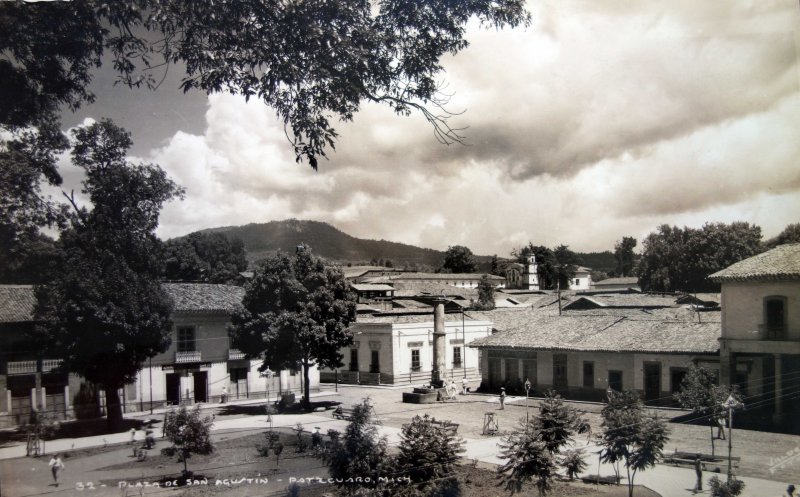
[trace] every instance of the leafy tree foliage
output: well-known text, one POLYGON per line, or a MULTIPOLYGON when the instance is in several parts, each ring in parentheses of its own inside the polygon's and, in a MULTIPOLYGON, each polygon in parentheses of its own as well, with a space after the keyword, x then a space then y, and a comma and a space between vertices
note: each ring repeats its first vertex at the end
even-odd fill
POLYGON ((511 255, 521 264, 525 265, 529 256, 535 256, 540 287, 546 289, 554 289, 560 284, 562 289, 569 288, 569 280, 574 277, 577 267, 582 262, 579 256, 565 245, 560 245, 553 250, 543 246, 536 246, 529 242, 528 246, 512 251, 511 255))
POLYGON ((38 129, 21 129, 6 133, 0 133, 0 245, 3 249, 0 253, 0 282, 11 283, 42 283, 46 278, 44 269, 48 267, 47 261, 52 259, 52 241, 38 231, 43 227, 63 227, 66 217, 65 207, 41 194, 42 181, 54 186, 61 185, 61 178, 57 170, 57 156, 67 148, 68 142, 59 129, 58 122, 51 119, 39 123, 38 129))
POLYGON ((585 456, 583 449, 567 450, 559 461, 560 466, 564 468, 567 475, 570 480, 574 480, 578 476, 587 469, 588 465, 585 460, 585 456))
POLYGON ((476 270, 476 263, 472 251, 467 247, 459 245, 449 246, 444 255, 442 266, 443 271, 450 273, 474 273, 476 270))
POLYGON ((723 417, 727 411, 723 404, 732 392, 730 388, 718 385, 717 373, 699 366, 692 365, 684 378, 679 391, 674 397, 681 406, 688 409, 701 416, 710 427, 710 435, 712 454, 715 454, 714 437, 714 428, 718 426, 718 420, 723 417))
POLYGON ((246 284, 243 306, 232 315, 230 331, 233 345, 251 357, 263 357, 265 368, 280 369, 302 366, 304 378, 304 403, 310 405, 310 386, 309 369, 315 365, 333 368, 342 366, 342 354, 338 351, 352 343, 352 334, 348 327, 355 317, 355 298, 340 269, 326 266, 323 260, 312 255, 309 249, 299 251, 293 258, 281 253, 262 262, 256 269, 253 278, 246 284))
POLYGON ((422 4, 415 0, 384 1, 346 0, 341 1, 188 3, 181 1, 138 0, 128 3, 65 2, 30 5, 18 2, 4 2, 0 19, 3 84, 0 123, 27 126, 35 117, 55 112, 62 104, 74 108, 95 98, 87 89, 93 68, 100 66, 104 49, 111 50, 114 68, 126 85, 156 87, 166 65, 181 64, 186 73, 181 85, 184 91, 196 89, 209 93, 224 92, 259 98, 274 109, 287 126, 298 161, 305 158, 313 168, 338 136, 330 122, 334 118, 349 122, 364 101, 386 105, 401 116, 418 111, 429 121, 438 140, 448 144, 463 138, 448 123, 448 113, 442 109, 448 99, 439 90, 440 59, 447 54, 454 55, 469 45, 464 37, 467 22, 475 17, 484 25, 496 27, 526 25, 531 21, 522 0, 476 0, 465 2, 434 0, 422 4))
POLYGON ((184 474, 188 474, 187 462, 192 454, 209 454, 213 452, 214 448, 210 438, 213 421, 210 416, 201 417, 200 406, 196 405, 192 410, 188 410, 185 406, 181 406, 177 411, 173 409, 167 413, 164 424, 164 436, 173 443, 173 449, 180 454, 181 459, 184 463, 184 474))
POLYGON ((568 289, 570 280, 574 278, 577 269, 577 265, 581 263, 581 258, 566 245, 560 245, 553 250, 553 255, 555 260, 554 269, 554 275, 556 280, 562 289, 568 289))
POLYGON ((616 268, 615 272, 617 277, 625 277, 633 275, 635 259, 634 249, 637 245, 637 241, 634 237, 624 237, 615 244, 614 256, 616 260, 616 268))
POLYGON ((184 237, 167 241, 164 245, 164 257, 165 263, 164 278, 168 280, 191 281, 199 281, 213 283, 232 283, 238 278, 239 273, 247 269, 246 253, 243 242, 239 239, 230 240, 223 234, 213 232, 209 233, 197 232, 184 237))
POLYGON ((476 309, 481 310, 490 310, 495 308, 495 301, 494 296, 495 288, 488 275, 483 275, 477 287, 478 295, 478 301, 476 305, 476 309))
POLYGON ((723 482, 718 476, 712 476, 709 480, 709 484, 711 497, 735 497, 741 494, 745 487, 745 483, 738 479, 734 478, 730 481, 723 482))
POLYGON ((770 249, 780 245, 791 243, 800 243, 800 223, 788 224, 783 231, 775 237, 766 241, 764 245, 766 249, 770 249))
POLYGON ((364 399, 360 404, 354 404, 350 422, 341 439, 335 439, 327 460, 331 477, 337 479, 336 485, 344 490, 346 494, 353 495, 362 489, 358 486, 347 482, 348 479, 360 478, 364 479, 369 478, 371 482, 364 484, 368 489, 377 486, 379 477, 383 477, 391 472, 390 458, 388 454, 388 443, 386 437, 379 437, 377 429, 372 418, 372 408, 368 399, 364 399))
POLYGON ((601 447, 600 460, 614 465, 617 472, 620 462, 626 467, 629 497, 633 497, 633 486, 636 473, 654 466, 663 453, 663 449, 668 439, 668 429, 664 420, 644 415, 642 402, 635 391, 614 392, 609 396, 601 413, 603 432, 599 437, 601 447))
POLYGON ((171 302, 158 282, 160 242, 155 235, 160 209, 165 202, 182 195, 182 191, 157 164, 131 164, 124 156, 131 143, 129 135, 110 121, 102 121, 74 131, 75 145, 72 152, 73 164, 83 169, 86 175, 82 191, 90 199, 92 208, 80 207, 73 201, 74 211, 69 214, 69 226, 62 230, 58 244, 60 262, 53 272, 53 279, 48 285, 37 288, 37 318, 49 355, 65 359, 65 368, 105 388, 108 408, 108 423, 115 428, 123 418, 117 389, 132 381, 146 359, 166 350, 169 344, 172 325, 170 320, 171 302))
MULTIPOLYGON (((552 480, 556 473, 559 454, 573 439, 576 434, 588 431, 589 425, 576 410, 564 404, 563 399, 554 392, 550 391, 540 405, 538 416, 530 419, 527 423, 523 420, 522 425, 508 435, 500 445, 502 450, 500 457, 507 460, 498 470, 504 477, 506 489, 513 493, 521 490, 525 482, 534 481, 541 496, 545 495, 551 488, 552 480)), ((565 459, 574 461, 574 456, 565 459)))
POLYGON ((408 476, 414 486, 415 493, 419 495, 427 495, 452 494, 459 483, 455 478, 451 478, 460 458, 460 453, 464 451, 464 441, 454 433, 435 424, 435 419, 426 414, 422 416, 417 415, 412 418, 411 422, 403 426, 395 468, 400 474, 408 476))
POLYGON ((760 252, 761 228, 741 221, 729 224, 719 223, 707 223, 701 229, 671 227, 667 225, 659 226, 658 231, 647 236, 643 242, 643 252, 637 268, 637 274, 641 288, 646 291, 718 291, 719 285, 708 280, 707 276, 760 252))

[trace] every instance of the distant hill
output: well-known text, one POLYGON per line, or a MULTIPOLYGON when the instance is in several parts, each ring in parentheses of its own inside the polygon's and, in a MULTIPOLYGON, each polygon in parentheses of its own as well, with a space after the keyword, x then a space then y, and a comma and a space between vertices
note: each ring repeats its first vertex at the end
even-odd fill
POLYGON ((238 238, 242 240, 247 251, 248 260, 257 261, 273 255, 279 250, 294 254, 295 247, 302 243, 309 245, 314 253, 324 258, 342 263, 363 264, 375 260, 390 260, 395 267, 415 266, 421 269, 432 269, 439 266, 443 257, 443 252, 390 241, 362 239, 353 237, 324 222, 291 219, 264 223, 255 223, 242 226, 233 226, 209 229, 204 231, 222 233, 231 238, 238 238))
MULTIPOLYGON (((207 229, 202 231, 223 233, 228 239, 240 238, 244 244, 249 262, 257 261, 273 255, 279 250, 293 254, 297 245, 303 243, 311 247, 314 253, 329 260, 344 264, 368 264, 372 261, 390 260, 393 266, 398 268, 409 267, 419 270, 431 271, 439 267, 445 252, 391 241, 364 239, 353 237, 324 222, 290 219, 265 223, 253 223, 242 226, 231 226, 207 229)), ((583 260, 583 265, 595 270, 607 272, 614 269, 615 261, 612 253, 607 251, 599 253, 579 253, 583 260)), ((491 256, 475 255, 479 272, 488 272, 491 264, 491 256)))

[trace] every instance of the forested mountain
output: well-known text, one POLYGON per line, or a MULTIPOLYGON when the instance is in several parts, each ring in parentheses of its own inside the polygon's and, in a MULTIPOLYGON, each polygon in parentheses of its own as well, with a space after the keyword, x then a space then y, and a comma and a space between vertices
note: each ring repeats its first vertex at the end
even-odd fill
POLYGON ((231 239, 239 239, 244 243, 248 260, 253 261, 262 259, 279 251, 293 253, 297 245, 303 243, 311 247, 314 253, 327 259, 343 263, 368 264, 372 261, 390 261, 396 267, 410 266, 430 270, 440 266, 444 252, 383 240, 373 240, 356 238, 347 234, 324 222, 291 219, 282 221, 215 228, 206 231, 221 233, 231 239))

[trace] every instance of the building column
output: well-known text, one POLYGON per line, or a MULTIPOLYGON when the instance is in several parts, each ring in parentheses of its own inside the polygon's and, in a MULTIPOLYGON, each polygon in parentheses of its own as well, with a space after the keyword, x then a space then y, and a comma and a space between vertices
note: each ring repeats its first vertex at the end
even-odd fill
POLYGON ((734 362, 732 356, 725 346, 724 342, 721 343, 722 347, 720 353, 720 375, 719 380, 720 386, 726 386, 730 387, 732 384, 733 374, 732 365, 734 362))
POLYGON ((774 354, 774 412, 773 417, 776 422, 780 422, 783 414, 782 401, 782 354, 774 354))
POLYGON ((7 404, 7 412, 9 416, 12 414, 12 393, 10 390, 6 389, 5 391, 7 404))
POLYGON ((445 299, 440 299, 434 302, 434 319, 433 342, 433 361, 432 384, 437 387, 441 387, 446 368, 446 335, 444 321, 444 309, 445 299))
POLYGON ((42 411, 46 411, 47 407, 46 396, 46 387, 42 387, 40 391, 41 401, 41 405, 42 411))
POLYGON ((64 402, 65 406, 64 409, 65 419, 69 419, 70 402, 69 389, 69 385, 65 385, 64 388, 64 402))

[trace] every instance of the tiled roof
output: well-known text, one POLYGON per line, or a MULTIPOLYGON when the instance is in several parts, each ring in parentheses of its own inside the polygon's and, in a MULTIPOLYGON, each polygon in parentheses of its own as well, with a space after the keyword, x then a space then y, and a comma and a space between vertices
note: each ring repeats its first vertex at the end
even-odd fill
POLYGON ((393 291, 394 287, 388 285, 378 284, 351 284, 350 286, 357 291, 393 291))
POLYGON ((709 276, 711 280, 719 282, 755 280, 789 280, 800 279, 800 243, 781 245, 768 251, 743 260, 709 276))
POLYGON ((174 302, 174 310, 180 312, 232 312, 242 301, 244 294, 244 289, 238 286, 215 284, 191 283, 163 283, 162 287, 174 302))
POLYGON ((355 278, 363 275, 371 271, 382 272, 401 272, 402 270, 395 268, 389 268, 381 266, 356 266, 346 267, 346 266, 341 268, 345 278, 355 278))
POLYGON ((502 310, 489 313, 468 313, 470 317, 493 321, 497 332, 491 336, 473 342, 472 346, 483 348, 509 348, 539 350, 565 350, 627 352, 695 353, 716 353, 719 349, 718 339, 721 333, 720 321, 698 323, 694 321, 666 319, 655 316, 638 318, 624 315, 591 315, 572 313, 560 316, 534 311, 508 311, 502 310))
POLYGON ((394 275, 384 276, 383 278, 394 281, 401 280, 429 280, 433 281, 440 280, 480 280, 484 275, 488 276, 490 280, 497 281, 505 281, 504 277, 483 273, 433 273, 410 272, 394 275))
POLYGON ((396 297, 408 297, 424 295, 454 297, 460 297, 466 299, 473 299, 477 300, 478 293, 476 288, 454 287, 443 282, 425 281, 418 281, 398 281, 393 283, 396 297))
MULTIPOLYGON (((393 323, 398 324, 421 323, 430 323, 433 328, 433 313, 413 314, 406 313, 402 314, 381 313, 380 315, 370 315, 358 316, 357 323, 393 323)), ((444 316, 444 322, 456 322, 460 323, 462 320, 462 313, 446 313, 444 316)), ((469 313, 464 315, 464 321, 474 321, 475 319, 471 317, 469 313)))
POLYGON ((638 287, 638 277, 619 277, 617 278, 609 278, 602 280, 594 282, 594 287, 611 286, 618 286, 627 285, 631 286, 638 287))
POLYGON ((36 301, 32 286, 28 285, 0 285, 0 322, 4 323, 19 322, 28 322, 33 320, 33 314, 36 301))

